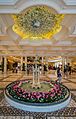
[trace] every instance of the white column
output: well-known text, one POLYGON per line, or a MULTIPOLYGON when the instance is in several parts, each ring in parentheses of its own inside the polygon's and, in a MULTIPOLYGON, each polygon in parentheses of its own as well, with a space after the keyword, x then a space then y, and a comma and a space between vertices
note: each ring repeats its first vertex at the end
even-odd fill
POLYGON ((64 74, 64 66, 66 61, 64 60, 66 60, 65 57, 62 57, 62 70, 64 74))
POLYGON ((0 56, 0 66, 2 62, 2 56, 0 56))
POLYGON ((49 69, 48 66, 48 56, 47 59, 47 71, 49 69))
POLYGON ((66 63, 68 63, 66 64, 71 63, 71 61, 70 57, 67 56, 66 59, 66 63))
POLYGON ((69 57, 67 57, 67 63, 70 63, 71 66, 71 58, 69 57))
POLYGON ((21 57, 21 70, 22 72, 23 62, 23 57, 21 57))
POLYGON ((44 71, 44 64, 43 66, 44 61, 44 57, 42 55, 42 75, 44 71))
POLYGON ((2 56, 0 56, 0 65, 2 65, 2 56))
POLYGON ((48 57, 46 57, 46 62, 47 72, 48 70, 48 57))
POLYGON ((7 71, 7 57, 4 57, 4 73, 8 72, 7 71))
POLYGON ((25 64, 26 74, 27 76, 27 57, 25 57, 25 64))

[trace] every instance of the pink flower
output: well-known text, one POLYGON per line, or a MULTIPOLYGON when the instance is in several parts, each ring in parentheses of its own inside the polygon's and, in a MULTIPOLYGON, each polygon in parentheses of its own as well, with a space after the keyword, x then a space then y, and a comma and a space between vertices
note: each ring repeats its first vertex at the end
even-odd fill
POLYGON ((51 92, 54 93, 55 91, 56 90, 52 89, 51 92))
POLYGON ((50 96, 46 95, 45 98, 48 98, 50 96))
POLYGON ((52 97, 56 96, 55 95, 55 93, 49 95, 52 97))
POLYGON ((14 84, 13 89, 16 89, 18 86, 19 85, 15 85, 14 84))
POLYGON ((24 92, 23 90, 23 94, 26 94, 25 90, 24 92))

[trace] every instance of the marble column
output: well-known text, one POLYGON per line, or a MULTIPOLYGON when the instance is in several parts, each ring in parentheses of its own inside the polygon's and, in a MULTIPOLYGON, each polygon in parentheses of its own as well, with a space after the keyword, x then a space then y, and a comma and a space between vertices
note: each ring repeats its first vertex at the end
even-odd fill
POLYGON ((2 63, 2 56, 0 56, 0 66, 2 63))
POLYGON ((2 70, 2 56, 0 56, 0 64, 2 70))
POLYGON ((69 62, 71 66, 71 58, 70 57, 66 57, 66 61, 67 65, 69 62))
POLYGON ((64 66, 66 63, 66 61, 65 57, 62 57, 62 70, 64 74, 64 66))
POLYGON ((46 61, 47 73, 48 71, 48 57, 46 57, 46 61))
POLYGON ((0 56, 0 62, 2 62, 2 56, 0 56))
POLYGON ((21 70, 22 72, 23 64, 23 57, 21 57, 21 70))
POLYGON ((42 75, 44 72, 44 63, 43 65, 44 61, 44 57, 42 55, 42 75))
POLYGON ((7 71, 7 57, 5 55, 4 60, 4 73, 8 72, 7 71))
POLYGON ((27 74, 27 57, 25 57, 25 64, 26 76, 27 74))

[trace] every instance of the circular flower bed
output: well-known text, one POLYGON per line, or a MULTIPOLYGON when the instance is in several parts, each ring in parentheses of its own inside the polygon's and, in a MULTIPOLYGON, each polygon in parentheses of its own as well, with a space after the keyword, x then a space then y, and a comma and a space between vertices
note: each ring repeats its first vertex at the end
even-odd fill
POLYGON ((45 85, 49 85, 49 89, 51 90, 46 89, 45 91, 41 91, 40 89, 34 90, 36 89, 32 90, 32 86, 30 90, 28 90, 25 88, 24 90, 23 85, 27 85, 32 82, 30 81, 22 80, 24 81, 16 81, 8 85, 5 90, 6 95, 10 97, 11 99, 11 97, 16 100, 19 101, 33 103, 49 103, 51 104, 56 103, 64 101, 63 100, 68 98, 70 93, 69 94, 69 90, 64 86, 63 85, 56 82, 50 81, 52 82, 48 82, 46 81, 42 83, 45 83, 45 85))

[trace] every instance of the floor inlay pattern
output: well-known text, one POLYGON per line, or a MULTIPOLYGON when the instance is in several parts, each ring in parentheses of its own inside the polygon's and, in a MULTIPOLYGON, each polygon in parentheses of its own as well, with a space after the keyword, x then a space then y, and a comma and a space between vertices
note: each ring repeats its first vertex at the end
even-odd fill
POLYGON ((65 117, 63 116, 71 117, 75 117, 76 115, 76 94, 75 96, 72 92, 71 96, 72 94, 72 98, 70 104, 68 105, 69 106, 61 110, 55 112, 47 113, 42 113, 30 112, 26 112, 22 110, 17 109, 12 107, 5 101, 3 92, 4 91, 0 90, 0 116, 4 116, 2 115, 7 116, 27 116, 38 117, 36 116, 40 117, 38 116, 45 117, 43 116, 49 117, 53 116, 60 117, 65 117))

